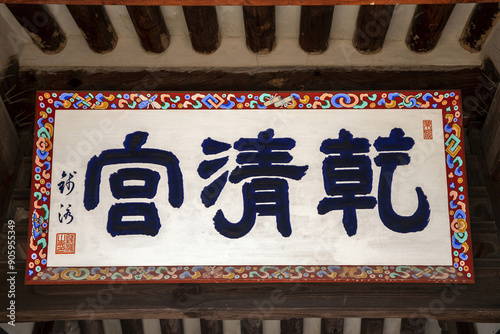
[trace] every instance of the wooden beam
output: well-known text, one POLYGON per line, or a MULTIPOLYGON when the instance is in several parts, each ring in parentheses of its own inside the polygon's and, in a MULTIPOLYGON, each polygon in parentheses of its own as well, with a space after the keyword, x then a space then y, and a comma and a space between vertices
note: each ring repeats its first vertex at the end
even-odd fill
POLYGON ((400 333, 403 334, 416 334, 425 333, 425 331, 427 320, 423 318, 403 318, 401 321, 400 333))
POLYGON ((46 54, 54 54, 63 50, 67 42, 65 34, 46 5, 40 4, 33 5, 15 4, 7 4, 7 7, 19 23, 26 31, 35 44, 46 54))
POLYGON ((303 318, 290 318, 292 319, 281 320, 281 334, 302 334, 303 332, 303 318))
POLYGON ((375 5, 369 6, 365 5, 361 6, 357 18, 355 34, 353 40, 353 45, 360 53, 367 54, 377 54, 382 48, 392 17, 395 6, 393 5, 375 5))
POLYGON ((463 30, 460 40, 462 47, 471 52, 479 52, 486 41, 493 28, 500 19, 500 3, 488 3, 484 4, 477 4, 474 8, 463 30))
POLYGON ((299 44, 304 51, 313 54, 319 54, 323 53, 327 50, 331 29, 334 7, 335 6, 301 6, 300 28, 299 37, 299 44))
POLYGON ((201 330, 201 334, 223 334, 223 324, 222 320, 214 320, 200 319, 201 330))
POLYGON ((104 7, 100 5, 93 6, 83 5, 68 5, 67 7, 75 22, 80 29, 91 50, 97 53, 104 54, 112 51, 116 46, 118 39, 117 35, 104 7))
POLYGON ((449 18, 454 8, 455 4, 442 4, 440 5, 418 5, 415 11, 406 40, 406 43, 410 50, 420 53, 430 52, 437 44, 449 18))
POLYGON ((78 324, 80 328, 80 334, 104 334, 104 328, 103 324, 101 320, 80 320, 79 319, 78 324))
MULTIPOLYGON (((272 6, 293 5, 298 6, 304 4, 304 0, 244 0, 240 1, 230 0, 0 0, 3 3, 28 4, 45 4, 43 3, 56 4, 89 5, 150 5, 159 6, 163 5, 168 6, 237 6, 241 5, 246 6, 272 6)), ((439 4, 462 3, 489 3, 493 0, 372 0, 308 0, 307 5, 321 6, 340 5, 386 5, 409 4, 439 4)))
POLYGON ((268 54, 273 50, 276 44, 275 29, 275 6, 243 6, 244 23, 245 29, 247 47, 253 52, 257 54, 268 54))
POLYGON ((361 323, 361 329, 360 334, 382 334, 383 332, 384 322, 384 318, 362 318, 361 323))
POLYGON ((170 41, 170 35, 160 8, 159 6, 126 6, 133 24, 142 46, 146 52, 157 54, 164 52, 168 48, 170 41))
POLYGON ((193 47, 196 52, 204 54, 210 54, 216 51, 220 45, 221 39, 216 10, 214 6, 190 6, 192 7, 183 6, 183 10, 191 41, 193 47))
POLYGON ((321 321, 321 334, 343 334, 344 323, 344 319, 342 318, 322 318, 321 321))
POLYGON ((184 333, 182 320, 178 319, 160 319, 160 322, 161 334, 182 334, 184 333))

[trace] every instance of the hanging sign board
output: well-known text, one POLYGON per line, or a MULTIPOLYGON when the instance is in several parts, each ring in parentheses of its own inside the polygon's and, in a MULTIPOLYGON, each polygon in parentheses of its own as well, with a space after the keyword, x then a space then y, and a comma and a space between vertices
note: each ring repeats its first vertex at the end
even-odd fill
POLYGON ((26 279, 28 284, 103 283, 112 281, 143 282, 280 282, 306 281, 321 282, 473 282, 460 92, 456 91, 417 92, 311 92, 307 93, 261 92, 38 92, 32 187, 32 214, 26 279))

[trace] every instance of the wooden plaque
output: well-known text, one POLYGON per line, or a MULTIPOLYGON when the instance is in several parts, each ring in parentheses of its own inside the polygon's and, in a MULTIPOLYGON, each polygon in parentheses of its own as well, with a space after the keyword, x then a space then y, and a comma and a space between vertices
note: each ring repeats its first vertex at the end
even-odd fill
POLYGON ((118 281, 134 283, 207 282, 443 282, 474 283, 473 274, 460 91, 358 92, 79 92, 39 92, 37 98, 31 208, 32 212, 26 284, 103 283, 118 281))

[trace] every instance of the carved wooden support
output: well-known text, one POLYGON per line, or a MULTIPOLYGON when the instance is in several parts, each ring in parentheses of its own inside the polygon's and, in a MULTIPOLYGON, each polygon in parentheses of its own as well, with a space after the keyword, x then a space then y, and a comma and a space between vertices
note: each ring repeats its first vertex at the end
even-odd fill
POLYGON ((500 180, 500 89, 497 89, 492 103, 486 118, 481 134, 481 142, 486 160, 487 170, 490 175, 497 180, 500 180))
POLYGON ((181 319, 160 319, 160 323, 161 333, 164 334, 183 334, 184 332, 183 327, 183 323, 181 319))
POLYGON ((112 51, 116 46, 118 39, 117 35, 104 7, 99 5, 94 6, 74 5, 66 5, 75 22, 80 29, 88 44, 91 50, 97 53, 104 54, 112 51))
POLYGON ((380 5, 366 6, 360 6, 360 10, 358 14, 355 33, 353 40, 354 47, 360 52, 364 54, 377 54, 382 48, 392 17, 395 6, 393 5, 380 5))
POLYGON ((406 43, 410 50, 420 53, 429 52, 436 46, 450 16, 454 8, 455 4, 444 4, 440 5, 418 5, 415 11, 406 40, 406 43))
POLYGON ((16 19, 26 31, 35 44, 46 54, 54 54, 63 50, 67 41, 65 34, 46 5, 40 4, 28 5, 10 4, 6 4, 7 7, 16 19))
POLYGON ((361 329, 360 334, 382 334, 383 332, 384 323, 384 319, 382 318, 362 318, 361 323, 361 329))

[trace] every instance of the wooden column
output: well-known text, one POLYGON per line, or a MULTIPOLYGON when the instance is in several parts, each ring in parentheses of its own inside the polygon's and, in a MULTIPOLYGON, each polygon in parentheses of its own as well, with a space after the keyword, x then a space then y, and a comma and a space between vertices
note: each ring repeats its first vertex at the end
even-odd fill
POLYGON ((357 19, 355 34, 353 40, 354 47, 360 52, 366 54, 377 54, 382 48, 392 17, 395 6, 393 5, 364 5, 360 7, 357 19))
POLYGON ((247 47, 253 52, 259 54, 268 54, 273 50, 276 44, 275 29, 275 6, 243 6, 243 12, 247 47))
POLYGON ((382 334, 383 332, 384 320, 383 318, 363 318, 361 321, 361 329, 360 334, 382 334))
POLYGON ((192 45, 196 52, 204 54, 210 54, 216 51, 220 45, 221 40, 216 10, 214 6, 183 6, 184 15, 189 32, 192 45))
POLYGON ((201 330, 201 334, 223 334, 223 325, 222 320, 212 320, 200 319, 201 330))
POLYGON ((285 320, 281 320, 281 334, 302 334, 303 332, 303 318, 293 318, 285 320))
POLYGON ((486 41, 493 28, 500 18, 500 3, 482 3, 480 4, 476 4, 464 28, 460 41, 462 47, 471 52, 479 52, 486 41))
POLYGON ((170 35, 165 23, 165 21, 159 6, 126 6, 133 24, 142 46, 147 52, 158 54, 163 52, 168 48, 170 41, 170 35))
POLYGON ((331 29, 334 7, 335 6, 301 6, 300 30, 299 35, 299 45, 304 51, 313 54, 319 54, 323 53, 327 50, 331 29))
POLYGON ((104 54, 112 51, 116 46, 118 39, 117 35, 104 7, 100 5, 93 5, 89 6, 79 5, 66 5, 69 11, 85 38, 91 50, 97 53, 104 54))
POLYGON ((184 333, 182 320, 178 319, 160 319, 160 323, 161 333, 164 334, 182 334, 184 333))
POLYGON ((35 44, 46 54, 54 54, 63 50, 67 42, 65 33, 64 33, 52 14, 45 5, 41 5, 37 4, 31 5, 5 4, 16 19, 26 31, 35 44))
POLYGON ((343 333, 344 323, 344 319, 342 318, 322 318, 321 321, 321 334, 341 334, 343 333))
POLYGON ((241 334, 261 334, 263 333, 263 329, 262 320, 246 319, 242 319, 241 322, 241 334))
POLYGON ((425 4, 421 5, 418 5, 415 11, 406 40, 406 43, 410 50, 421 53, 431 51, 437 44, 449 18, 454 8, 455 4, 450 4, 430 5, 425 4))

